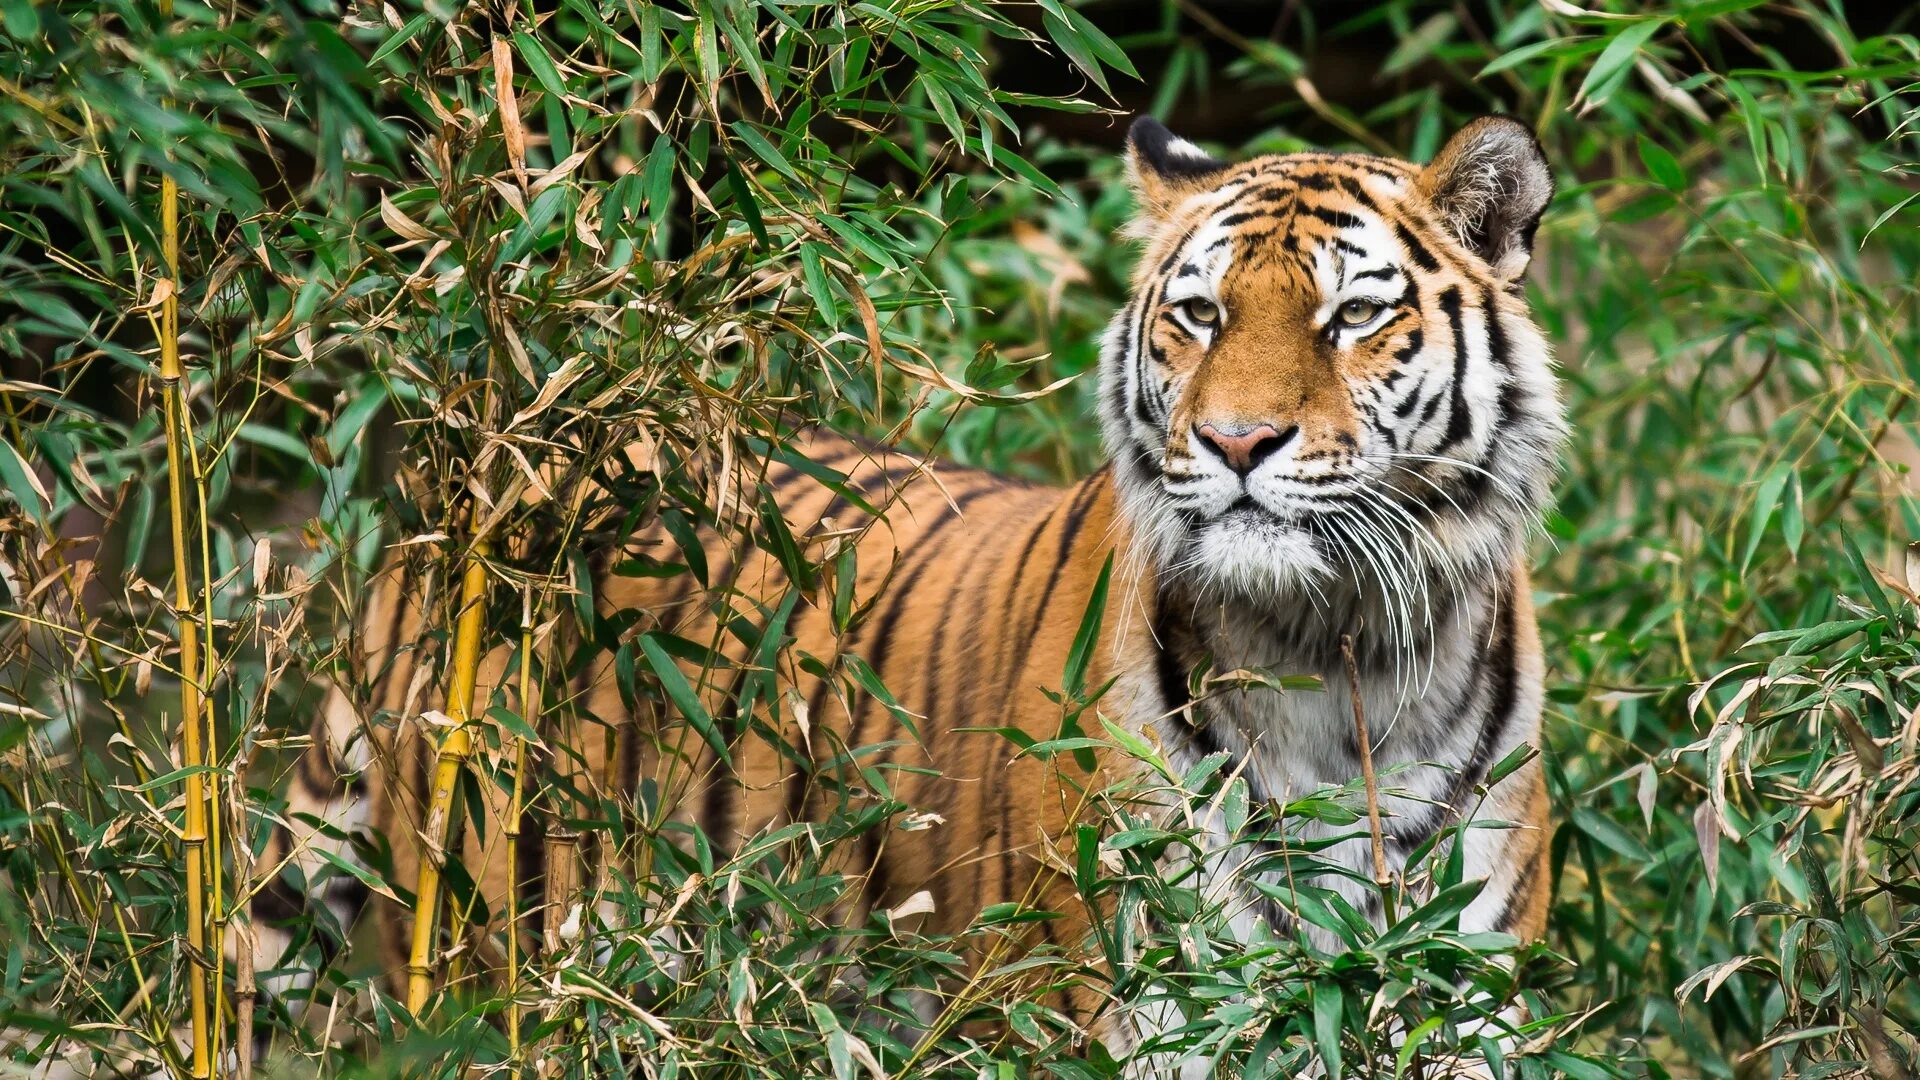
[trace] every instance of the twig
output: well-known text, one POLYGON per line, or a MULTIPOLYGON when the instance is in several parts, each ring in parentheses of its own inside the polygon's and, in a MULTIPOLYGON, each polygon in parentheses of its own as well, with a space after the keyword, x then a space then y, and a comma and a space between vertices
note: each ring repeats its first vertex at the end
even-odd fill
POLYGON ((1393 884, 1386 859, 1378 796, 1377 780, 1373 761, 1371 740, 1366 721, 1351 634, 1342 634, 1341 650, 1348 677, 1357 744, 1360 756, 1371 842, 1372 858, 1376 882, 1385 890, 1393 884))

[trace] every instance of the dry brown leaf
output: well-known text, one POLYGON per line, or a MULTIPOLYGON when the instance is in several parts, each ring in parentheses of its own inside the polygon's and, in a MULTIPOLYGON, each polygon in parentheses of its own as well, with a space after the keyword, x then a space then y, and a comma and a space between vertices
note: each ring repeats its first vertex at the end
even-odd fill
POLYGON ((563 180, 590 156, 590 150, 581 150, 575 152, 547 171, 529 187, 529 195, 536 196, 548 188, 563 180))
POLYGON ((593 213, 597 208, 602 196, 601 188, 593 188, 582 198, 573 218, 575 234, 579 241, 599 253, 604 254, 604 249, 598 238, 593 222, 593 213))
POLYGON ((147 301, 139 306, 139 310, 154 310, 160 307, 175 294, 176 285, 171 278, 162 277, 156 279, 153 289, 147 301))
POLYGON ((584 374, 588 366, 588 359, 583 353, 570 358, 547 377, 533 401, 514 415, 507 425, 506 430, 510 431, 550 408, 566 390, 584 374))
POLYGON ((514 185, 496 177, 488 177, 487 182, 515 211, 524 221, 527 216, 527 209, 521 191, 514 185))
POLYGON ((382 220, 390 230, 409 242, 406 246, 433 238, 434 234, 428 229, 397 208, 383 191, 380 197, 379 212, 382 220))
POLYGON ((508 160, 520 185, 524 189, 528 182, 525 158, 526 137, 519 114, 512 82, 513 70, 511 47, 506 38, 497 36, 492 40, 492 58, 495 81, 495 94, 508 160))
POLYGON ((1717 892, 1718 857, 1722 832, 1717 825, 1717 813, 1710 802, 1703 802, 1697 807, 1693 817, 1694 829, 1709 887, 1709 893, 1717 892))
POLYGON ((537 385, 539 381, 526 348, 510 324, 504 321, 500 322, 500 335, 506 346, 506 351, 515 369, 527 383, 537 385))

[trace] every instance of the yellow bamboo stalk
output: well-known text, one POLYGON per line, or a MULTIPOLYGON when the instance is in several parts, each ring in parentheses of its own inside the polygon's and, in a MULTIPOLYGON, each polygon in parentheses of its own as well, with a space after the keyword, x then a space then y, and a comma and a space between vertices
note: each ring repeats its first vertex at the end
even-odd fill
MULTIPOLYGON (((520 988, 520 890, 523 884, 517 877, 518 872, 522 817, 525 811, 525 781, 527 766, 527 745, 524 737, 516 735, 514 739, 513 786, 511 801, 504 828, 507 866, 509 870, 507 941, 508 1036, 511 1060, 519 1060, 522 1008, 518 996, 520 988)), ((518 696, 522 719, 530 730, 536 730, 541 704, 540 692, 534 683, 532 658, 535 622, 531 589, 523 591, 518 696)))
MULTIPOLYGON (((160 317, 160 361, 165 434, 167 447, 176 622, 180 659, 180 723, 183 766, 194 770, 187 775, 182 844, 187 882, 192 1054, 192 1077, 211 1077, 211 1035, 209 1021, 205 888, 206 884, 207 809, 202 738, 203 699, 202 695, 199 634, 188 556, 186 469, 184 457, 184 380, 178 345, 178 189, 172 178, 163 175, 161 190, 161 235, 164 264, 171 287, 162 303, 160 317)), ((161 18, 171 17, 171 0, 160 0, 161 18)))
MULTIPOLYGON (((190 413, 183 408, 179 416, 192 489, 195 494, 201 567, 200 637, 202 670, 197 676, 202 694, 205 723, 204 762, 213 767, 219 760, 218 735, 215 710, 204 692, 213 686, 219 665, 214 632, 214 564, 211 551, 211 530, 206 498, 207 470, 200 456, 190 413)), ((211 982, 212 1001, 211 1014, 217 1020, 229 1015, 226 997, 225 945, 227 916, 224 906, 224 868, 221 772, 211 771, 205 773, 208 849, 205 865, 207 872, 208 941, 207 954, 213 967, 211 982)), ((223 1051, 224 1027, 216 1022, 212 1030, 211 1056, 217 1061, 223 1051)))
POLYGON ((433 955, 439 927, 443 882, 442 868, 448 852, 455 819, 453 796, 460 774, 472 752, 471 717, 485 624, 487 577, 485 562, 489 549, 484 539, 476 537, 465 559, 460 607, 457 614, 447 713, 452 723, 439 746, 424 834, 431 845, 419 862, 408 974, 407 1006, 417 1019, 433 991, 433 955))

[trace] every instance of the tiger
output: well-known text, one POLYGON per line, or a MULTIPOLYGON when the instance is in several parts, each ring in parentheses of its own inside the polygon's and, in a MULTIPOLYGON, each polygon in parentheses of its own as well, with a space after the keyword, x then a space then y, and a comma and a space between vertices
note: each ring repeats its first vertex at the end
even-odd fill
MULTIPOLYGON (((1102 335, 1095 393, 1107 464, 1064 489, 945 467, 898 450, 815 431, 798 442, 805 457, 768 463, 764 483, 800 543, 817 553, 852 543, 865 614, 840 641, 826 601, 799 595, 783 625, 795 655, 859 654, 893 700, 793 664, 781 667, 780 740, 727 713, 727 677, 686 667, 719 725, 711 740, 628 707, 608 648, 568 691, 604 728, 575 747, 584 767, 623 794, 675 761, 674 813, 722 846, 825 813, 833 800, 868 795, 842 759, 840 783, 822 775, 851 748, 884 747, 861 762, 916 819, 867 834, 856 865, 866 912, 912 907, 931 932, 957 932, 986 905, 1012 901, 1063 912, 1075 906, 1061 854, 1090 791, 1122 782, 1137 762, 1017 753, 1005 730, 1045 739, 1059 729, 1061 676, 1098 596, 1102 637, 1085 660, 1101 716, 1152 745, 1176 771, 1223 754, 1259 806, 1354 782, 1365 758, 1392 781, 1379 792, 1383 852, 1392 871, 1442 831, 1480 820, 1519 827, 1458 829, 1465 875, 1486 884, 1460 915, 1461 929, 1541 938, 1548 910, 1550 819, 1540 746, 1545 667, 1530 586, 1528 546, 1548 506, 1567 429, 1550 348, 1522 284, 1554 183, 1541 147, 1525 124, 1495 115, 1465 124, 1424 164, 1358 153, 1294 152, 1221 160, 1143 115, 1128 129, 1122 165, 1137 208, 1126 234, 1140 246, 1129 298, 1102 335), (1193 671, 1205 666, 1318 676, 1319 692, 1281 693, 1247 685, 1194 697, 1193 671), (1525 762, 1489 785, 1491 770, 1519 754, 1525 762), (1355 711, 1374 721, 1362 748, 1355 711)), ((419 860, 423 795, 440 679, 415 648, 425 620, 420 583, 395 559, 377 584, 357 641, 371 689, 330 689, 289 792, 286 825, 262 863, 286 870, 263 894, 258 969, 272 970, 291 941, 271 923, 318 901, 344 926, 367 896, 363 879, 327 867, 354 858, 350 837, 371 830, 392 846, 392 880, 411 881, 419 860)), ((728 639, 689 579, 614 575, 597 559, 600 610, 645 613, 627 634, 658 626, 696 641, 728 639)), ((772 609, 796 593, 774 554, 703 533, 708 575, 772 609)), ((499 896, 554 875, 536 841, 505 866, 498 806, 485 851, 470 840, 465 862, 485 894, 499 896)), ((1075 999, 1064 1006, 1116 1055, 1132 1051, 1169 1022, 1075 999)), ((1227 907, 1239 932, 1284 932, 1289 912, 1250 889, 1227 907)), ((513 693, 505 644, 481 664, 479 702, 513 693)), ((1370 879, 1372 844, 1349 834, 1322 854, 1370 879)), ((388 971, 405 965, 405 917, 388 909, 382 953, 388 971)), ((1324 882, 1378 923, 1377 891, 1341 878, 1324 882)), ((1040 920, 1029 944, 1070 948, 1074 923, 1040 920)), ((1204 824, 1210 859, 1231 839, 1217 819, 1204 824)), ((624 538, 627 549, 658 551, 659 529, 624 538)), ((550 933, 564 912, 534 910, 550 933)))

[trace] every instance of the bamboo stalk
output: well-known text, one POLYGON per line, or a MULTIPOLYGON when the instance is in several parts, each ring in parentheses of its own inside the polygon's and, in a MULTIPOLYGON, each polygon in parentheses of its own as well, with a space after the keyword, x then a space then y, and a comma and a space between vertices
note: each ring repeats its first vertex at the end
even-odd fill
MULTIPOLYGON (((213 620, 215 572, 212 551, 210 520, 206 500, 207 474, 199 452, 191 415, 183 407, 179 416, 191 482, 196 501, 197 534, 201 560, 200 642, 202 671, 198 675, 205 721, 204 762, 213 767, 219 761, 218 735, 215 712, 209 692, 219 667, 213 620)), ((209 770, 205 775, 206 790, 208 854, 205 864, 207 873, 208 933, 207 953, 212 969, 212 1045, 209 1051, 214 1060, 220 1060, 226 1030, 217 1020, 228 1015, 224 945, 228 915, 224 907, 224 869, 221 772, 209 770)))
MULTIPOLYGON (((199 635, 188 555, 186 468, 183 443, 184 379, 178 344, 178 189, 171 177, 161 176, 161 238, 166 274, 174 286, 162 301, 160 319, 160 364, 168 472, 176 622, 180 661, 180 723, 183 766, 193 770, 187 776, 182 842, 185 866, 191 1001, 192 1077, 211 1077, 211 1035, 209 1022, 206 920, 206 886, 207 809, 202 738, 203 703, 199 635)), ((161 18, 171 18, 172 0, 159 0, 161 18)))
MULTIPOLYGON (((507 952, 508 1037, 511 1059, 517 1061, 521 1053, 520 1036, 522 1009, 518 996, 520 984, 520 890, 524 883, 518 880, 518 871, 522 818, 525 811, 525 780, 527 765, 527 745, 524 736, 514 737, 513 784, 511 803, 504 827, 506 859, 510 877, 508 893, 507 952)), ((535 623, 531 590, 523 591, 518 697, 522 718, 529 730, 535 730, 541 705, 540 691, 534 685, 532 658, 535 623)))
POLYGON ((443 868, 453 832, 455 787, 472 750, 471 715, 481 653, 481 641, 485 628, 488 546, 483 538, 475 538, 465 559, 460 609, 457 614, 447 712, 452 724, 439 746, 424 834, 430 845, 419 861, 410 954, 408 964, 407 1008, 417 1019, 433 990, 433 950, 437 939, 443 898, 443 868))
POLYGON ((233 944, 234 1051, 236 1055, 238 1080, 251 1080, 254 1070, 254 1032, 257 995, 255 956, 257 941, 253 916, 252 890, 245 887, 255 880, 257 870, 250 845, 245 842, 247 774, 252 751, 243 737, 237 740, 236 754, 232 764, 233 781, 228 790, 233 803, 232 818, 238 840, 232 847, 234 878, 239 890, 233 915, 237 917, 224 939, 233 944))
POLYGON ((548 874, 543 898, 545 931, 543 945, 550 954, 557 954, 567 945, 560 934, 570 910, 569 902, 578 887, 580 834, 563 825, 546 835, 548 874))
MULTIPOLYGON (((1385 855, 1384 838, 1378 800, 1378 787, 1372 752, 1372 743, 1366 721, 1357 666, 1351 635, 1342 635, 1341 648, 1349 684, 1356 739, 1360 755, 1375 879, 1384 892, 1390 891, 1393 881, 1385 855)), ((1390 914, 1392 909, 1391 898, 1388 894, 1386 901, 1390 914)))

